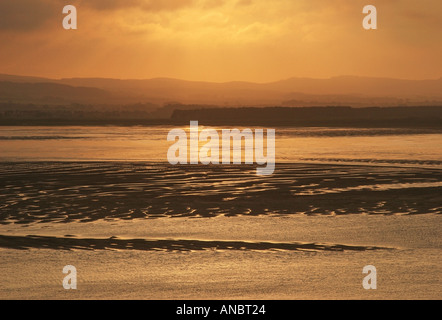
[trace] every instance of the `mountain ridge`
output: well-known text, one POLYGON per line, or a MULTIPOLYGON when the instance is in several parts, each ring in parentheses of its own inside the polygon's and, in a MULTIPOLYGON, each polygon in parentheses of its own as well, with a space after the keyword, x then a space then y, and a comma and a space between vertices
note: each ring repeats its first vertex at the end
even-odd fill
POLYGON ((47 83, 68 86, 59 92, 54 85, 52 92, 47 85, 47 92, 42 92, 43 97, 48 96, 67 103, 113 103, 124 103, 145 102, 161 104, 173 102, 188 104, 217 104, 223 106, 236 106, 303 105, 337 105, 369 105, 374 103, 378 106, 387 106, 407 104, 420 105, 442 104, 442 79, 415 80, 351 76, 339 76, 323 79, 293 77, 283 80, 265 83, 259 83, 243 81, 217 82, 193 81, 170 78, 135 79, 95 78, 67 78, 55 79, 39 77, 0 74, 0 93, 0 101, 18 101, 23 100, 21 96, 28 97, 32 100, 34 96, 29 94, 29 89, 24 84, 37 84, 47 83), (84 91, 91 92, 96 88, 97 97, 89 96, 84 91), (73 92, 68 98, 61 93, 65 91, 73 92), (14 92, 15 96, 8 93, 5 86, 14 92))

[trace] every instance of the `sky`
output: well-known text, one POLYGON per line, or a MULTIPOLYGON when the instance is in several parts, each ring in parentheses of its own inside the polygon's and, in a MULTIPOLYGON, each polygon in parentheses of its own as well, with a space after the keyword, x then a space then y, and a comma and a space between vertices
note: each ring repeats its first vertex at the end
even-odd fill
POLYGON ((442 77, 442 1, 437 0, 190 0, 0 0, 0 73, 60 78, 67 77, 100 77, 130 79, 144 79, 162 77, 199 81, 225 82, 230 81, 269 82, 294 77, 325 78, 344 75, 414 79, 437 79, 442 77), (378 13, 378 30, 365 30, 362 26, 363 15, 362 10, 365 5, 375 5, 378 13), (78 17, 78 30, 65 30, 62 25, 64 16, 62 10, 65 5, 76 5, 78 17))

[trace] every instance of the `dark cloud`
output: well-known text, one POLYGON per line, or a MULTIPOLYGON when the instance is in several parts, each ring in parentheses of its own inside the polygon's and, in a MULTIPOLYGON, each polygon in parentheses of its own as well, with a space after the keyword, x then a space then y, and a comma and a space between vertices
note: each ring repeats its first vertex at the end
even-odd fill
MULTIPOLYGON (((98 11, 109 11, 129 9, 136 9, 155 12, 162 11, 172 11, 177 10, 194 5, 199 2, 196 0, 0 0, 0 31, 15 31, 22 32, 42 28, 48 20, 62 18, 62 10, 65 5, 75 5, 80 13, 82 9, 98 11)), ((222 0, 207 0, 202 3, 218 3, 222 0)))
POLYGON ((114 10, 132 8, 137 8, 141 10, 152 11, 161 11, 165 10, 167 11, 176 10, 193 5, 198 1, 195 0, 90 0, 86 1, 83 1, 82 4, 96 10, 114 10))
POLYGON ((61 16, 63 5, 57 8, 57 1, 49 0, 0 0, 0 30, 27 31, 40 28, 50 19, 55 18, 58 13, 61 16))

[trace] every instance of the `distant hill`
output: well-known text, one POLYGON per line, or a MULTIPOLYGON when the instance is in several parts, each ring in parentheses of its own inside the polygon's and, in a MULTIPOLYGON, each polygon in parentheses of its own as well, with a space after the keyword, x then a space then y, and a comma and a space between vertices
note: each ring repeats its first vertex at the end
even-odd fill
POLYGON ((381 105, 417 104, 432 105, 436 100, 438 105, 442 100, 442 78, 437 80, 404 80, 380 78, 348 77, 337 77, 328 79, 293 78, 286 80, 264 84, 245 82, 233 82, 221 83, 199 82, 160 78, 147 80, 88 79, 65 79, 59 80, 65 84, 80 86, 91 86, 126 94, 137 94, 144 97, 159 100, 172 100, 184 103, 194 103, 228 105, 268 105, 283 104, 301 96, 301 101, 313 101, 321 105, 329 105, 333 103, 342 101, 346 104, 356 101, 355 104, 368 106, 374 101, 381 105))
POLYGON ((377 106, 421 105, 425 106, 442 105, 442 79, 430 80, 408 80, 344 76, 327 79, 294 78, 270 83, 234 82, 219 83, 190 81, 162 78, 143 80, 129 80, 98 78, 82 78, 48 79, 43 78, 8 75, 0 75, 0 81, 3 87, 0 92, 0 101, 27 99, 54 99, 58 101, 90 103, 100 102, 105 103, 148 103, 163 104, 173 102, 185 104, 200 104, 226 106, 271 106, 275 105, 294 106, 309 106, 348 105, 358 107, 377 106), (49 86, 54 83, 59 86, 49 86))
POLYGON ((0 101, 6 102, 9 101, 30 103, 59 103, 63 104, 72 103, 83 103, 112 101, 110 93, 102 89, 87 87, 76 87, 55 83, 38 82, 32 83, 12 82, 0 81, 0 101))
POLYGON ((357 77, 353 76, 342 76, 325 79, 293 78, 268 84, 268 88, 289 92, 294 90, 301 93, 317 95, 356 95, 385 97, 409 98, 421 96, 429 99, 442 97, 442 78, 435 80, 407 80, 383 78, 357 77))
POLYGON ((54 82, 57 80, 46 78, 38 77, 26 76, 12 75, 4 74, 0 74, 0 81, 12 82, 25 83, 29 83, 48 82, 54 82))

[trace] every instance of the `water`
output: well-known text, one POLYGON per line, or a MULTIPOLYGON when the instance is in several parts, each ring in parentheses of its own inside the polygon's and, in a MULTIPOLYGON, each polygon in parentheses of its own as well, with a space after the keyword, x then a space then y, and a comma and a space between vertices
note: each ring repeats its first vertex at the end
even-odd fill
POLYGON ((401 298, 441 299, 441 247, 442 182, 442 134, 440 130, 418 129, 280 128, 276 128, 276 169, 271 176, 257 176, 255 165, 169 165, 166 158, 168 147, 167 134, 172 127, 0 127, 0 262, 0 298, 72 298, 74 293, 76 298, 197 299, 202 297, 210 299, 332 299, 401 298), (80 289, 66 295, 61 288, 62 266, 75 265, 80 271, 80 289), (379 289, 369 293, 361 288, 362 268, 369 263, 375 265, 380 273, 379 289))
POLYGON ((167 134, 172 127, 0 127, 0 181, 6 187, 0 194, 0 223, 16 223, 90 221, 109 219, 126 219, 176 217, 203 217, 251 215, 298 214, 316 215, 377 214, 397 214, 440 213, 442 207, 440 193, 442 186, 442 133, 436 130, 420 129, 359 129, 337 128, 276 128, 276 167, 273 175, 260 177, 256 175, 256 166, 250 165, 185 165, 173 166, 168 164, 166 157, 168 148, 173 143, 167 141, 167 134))
MULTIPOLYGON (((276 161, 289 163, 300 162, 339 163, 367 164, 433 167, 442 168, 442 129, 406 129, 314 128, 276 128, 276 161)), ((109 126, 105 127, 73 126, 71 127, 0 127, 0 161, 140 161, 167 162, 167 151, 172 143, 167 141, 167 133, 174 127, 162 126, 140 127, 121 127, 109 126)), ((181 129, 188 130, 188 126, 181 129)))

